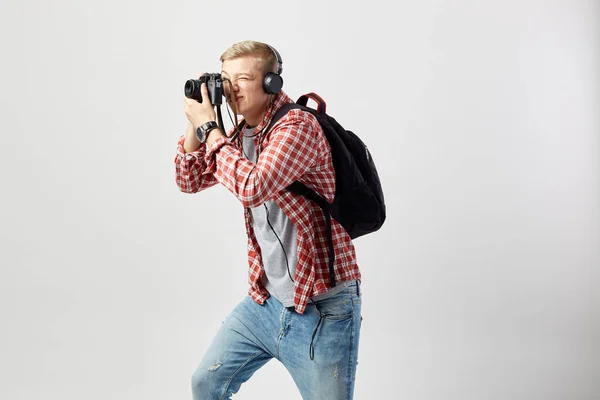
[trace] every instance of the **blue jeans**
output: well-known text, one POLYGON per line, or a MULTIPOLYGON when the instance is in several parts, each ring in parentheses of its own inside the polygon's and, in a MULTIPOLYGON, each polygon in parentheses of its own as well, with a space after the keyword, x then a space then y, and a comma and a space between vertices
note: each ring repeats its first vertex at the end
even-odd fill
POLYGON ((308 305, 304 314, 297 314, 292 307, 287 308, 271 295, 263 305, 259 305, 248 296, 233 310, 223 323, 192 377, 192 391, 194 400, 230 399, 231 395, 239 391, 240 386, 251 377, 253 373, 273 358, 278 359, 288 369, 304 400, 331 400, 352 399, 353 395, 361 321, 361 299, 359 283, 353 283, 341 292, 329 298, 308 305))

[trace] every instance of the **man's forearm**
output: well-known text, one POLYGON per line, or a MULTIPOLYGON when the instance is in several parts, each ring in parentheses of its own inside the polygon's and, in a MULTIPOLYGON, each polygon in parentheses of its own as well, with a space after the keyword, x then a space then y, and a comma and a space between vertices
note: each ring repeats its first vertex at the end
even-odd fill
POLYGON ((201 145, 196 136, 196 130, 193 125, 189 120, 188 122, 188 126, 183 146, 186 153, 189 153, 197 150, 201 145))

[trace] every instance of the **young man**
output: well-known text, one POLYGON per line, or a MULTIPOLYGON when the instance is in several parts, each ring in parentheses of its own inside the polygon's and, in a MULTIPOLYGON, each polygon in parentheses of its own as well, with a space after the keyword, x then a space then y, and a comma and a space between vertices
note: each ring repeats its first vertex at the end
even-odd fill
POLYGON ((329 143, 313 114, 294 109, 266 131, 278 107, 293 101, 281 90, 282 61, 277 51, 265 43, 246 41, 234 45, 221 56, 225 94, 235 113, 243 116, 239 134, 234 140, 235 127, 227 137, 213 122, 217 118, 204 83, 201 88, 203 103, 185 97, 184 111, 189 122, 187 133, 180 138, 175 162, 177 186, 185 193, 196 193, 221 182, 240 202, 244 209, 248 240, 249 292, 225 320, 192 378, 193 399, 198 400, 230 398, 253 373, 271 359, 276 358, 288 369, 304 399, 351 399, 353 395, 361 319, 360 274, 352 241, 342 226, 332 219, 332 234, 335 254, 334 287, 330 284, 325 216, 317 204, 285 189, 297 179, 331 202, 335 192, 335 176, 329 143))

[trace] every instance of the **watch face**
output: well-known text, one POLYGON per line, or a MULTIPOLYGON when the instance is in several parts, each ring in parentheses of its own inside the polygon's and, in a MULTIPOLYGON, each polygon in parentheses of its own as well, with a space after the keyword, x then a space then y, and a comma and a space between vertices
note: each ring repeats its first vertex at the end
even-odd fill
POLYGON ((196 130, 196 134, 197 138, 200 143, 204 143, 205 141, 205 135, 204 135, 202 130, 201 127, 198 127, 196 130))

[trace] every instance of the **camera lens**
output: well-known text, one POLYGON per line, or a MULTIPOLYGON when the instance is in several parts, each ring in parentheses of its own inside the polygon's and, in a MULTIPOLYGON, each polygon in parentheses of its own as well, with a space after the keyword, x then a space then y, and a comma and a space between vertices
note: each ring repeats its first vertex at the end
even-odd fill
POLYGON ((191 79, 185 82, 184 91, 186 97, 196 100, 199 102, 202 102, 201 89, 201 83, 203 83, 199 80, 195 80, 191 79))
POLYGON ((185 84, 185 89, 184 87, 185 95, 186 97, 190 98, 192 97, 194 93, 198 91, 199 90, 194 87, 196 86, 194 80, 187 80, 185 84))

